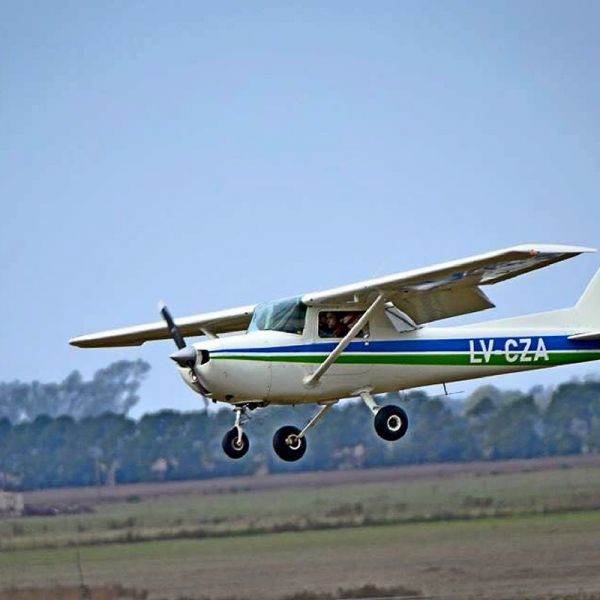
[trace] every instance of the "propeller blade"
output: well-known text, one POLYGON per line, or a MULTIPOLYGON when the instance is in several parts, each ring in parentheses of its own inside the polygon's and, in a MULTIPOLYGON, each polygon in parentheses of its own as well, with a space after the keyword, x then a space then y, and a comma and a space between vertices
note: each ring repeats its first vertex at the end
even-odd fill
POLYGON ((178 348, 180 350, 186 347, 186 344, 182 335, 179 329, 175 323, 170 313, 165 304, 161 303, 159 306, 160 312, 162 316, 166 323, 170 333, 178 348))

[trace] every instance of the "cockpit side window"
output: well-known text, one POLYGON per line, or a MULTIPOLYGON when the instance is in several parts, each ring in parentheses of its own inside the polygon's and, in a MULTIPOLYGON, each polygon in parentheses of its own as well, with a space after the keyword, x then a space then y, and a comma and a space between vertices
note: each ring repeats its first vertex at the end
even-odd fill
POLYGON ((303 333, 305 324, 307 307, 299 298, 293 298, 279 301, 261 304, 255 307, 253 316, 248 331, 258 331, 265 330, 278 331, 300 335, 303 333))
MULTIPOLYGON (((323 311, 319 312, 319 323, 318 334, 320 338, 341 338, 348 334, 350 330, 356 323, 364 313, 364 311, 343 311, 333 310, 331 311, 323 311)), ((357 337, 365 338, 369 336, 369 328, 368 323, 359 331, 357 337)))

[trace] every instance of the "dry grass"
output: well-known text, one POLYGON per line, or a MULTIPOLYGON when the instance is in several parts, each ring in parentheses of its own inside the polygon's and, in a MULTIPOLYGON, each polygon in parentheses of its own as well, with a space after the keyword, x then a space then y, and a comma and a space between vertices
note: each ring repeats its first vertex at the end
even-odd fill
POLYGON ((595 457, 581 461, 547 463, 538 461, 464 466, 462 472, 454 465, 378 471, 382 478, 363 481, 364 473, 345 473, 334 483, 328 474, 310 474, 315 485, 282 487, 280 478, 261 478, 257 488, 222 491, 184 491, 175 495, 170 483, 163 497, 154 486, 148 492, 98 501, 91 514, 15 519, 0 523, 0 541, 14 546, 0 556, 0 600, 81 599, 80 576, 84 578, 93 599, 118 598, 136 600, 147 592, 149 600, 255 600, 331 600, 341 597, 340 587, 368 598, 368 585, 382 597, 405 590, 433 599, 600 600, 600 510, 592 510, 600 501, 600 461, 595 457), (135 536, 157 534, 175 538, 145 542, 135 536), (110 536, 130 536, 135 543, 110 544, 110 536), (193 527, 210 532, 200 538, 193 527))
MULTIPOLYGON (((149 595, 148 591, 129 588, 119 585, 98 586, 93 588, 83 585, 81 586, 55 586, 51 588, 25 588, 0 591, 0 600, 147 600, 149 595)), ((419 599, 422 595, 420 591, 402 586, 386 587, 381 587, 371 584, 366 584, 355 588, 339 588, 335 593, 323 593, 308 591, 297 592, 290 595, 281 596, 279 600, 350 600, 355 599, 388 598, 419 599)), ((204 596, 181 596, 175 600, 211 600, 211 598, 204 596)), ((232 596, 222 600, 249 600, 245 596, 232 596)))
MULTIPOLYGON (((119 585, 111 585, 92 588, 86 587, 75 587, 57 586, 52 588, 42 589, 31 588, 0 591, 0 600, 147 600, 149 595, 146 590, 129 589, 119 585)), ((346 600, 359 599, 364 600, 373 599, 420 600, 450 600, 454 596, 431 596, 423 597, 422 593, 416 590, 402 586, 388 587, 379 587, 372 584, 368 584, 354 588, 341 588, 335 593, 323 593, 307 591, 296 592, 290 595, 281 596, 278 600, 346 600)), ((600 600, 600 594, 575 593, 577 594, 542 596, 514 596, 507 600, 600 600)), ((175 600, 212 600, 207 597, 181 596, 175 600)), ((221 600, 252 600, 247 597, 233 596, 221 600)), ((482 600, 486 600, 486 596, 477 596, 482 600)))
POLYGON ((426 481, 437 481, 467 476, 478 477, 508 474, 553 471, 560 469, 587 468, 600 468, 600 455, 555 457, 523 460, 513 460, 485 462, 431 464, 372 469, 231 477, 175 482, 130 484, 111 487, 91 487, 48 489, 24 493, 26 503, 30 506, 45 505, 70 505, 95 506, 101 504, 120 502, 135 503, 144 500, 192 495, 217 495, 253 492, 333 487, 341 485, 360 485, 374 483, 398 484, 419 480, 426 481))
MULTIPOLYGON (((283 596, 304 591, 332 595, 339 587, 354 588, 370 583, 382 588, 400 586, 421 590, 424 596, 467 598, 477 596, 487 598, 539 597, 553 594, 600 593, 600 513, 579 513, 571 515, 547 515, 506 519, 489 519, 276 534, 218 539, 168 541, 80 548, 81 564, 86 584, 95 587, 117 582, 128 588, 147 589, 151 594, 149 600, 205 597, 217 600, 232 598, 279 600, 283 596)), ((79 582, 75 549, 0 552, 0 587, 46 587, 56 585, 75 585, 79 582)))
MULTIPOLYGON (((470 465, 435 465, 362 472, 309 474, 311 479, 298 475, 290 487, 281 486, 289 476, 258 477, 254 487, 248 484, 241 488, 229 488, 212 481, 209 493, 202 482, 188 482, 184 492, 178 484, 167 484, 137 488, 138 494, 122 496, 116 488, 110 501, 105 498, 93 504, 93 512, 78 514, 14 519, 0 522, 0 550, 66 547, 121 543, 140 543, 160 540, 217 538, 288 532, 329 530, 343 528, 515 516, 596 510, 600 508, 600 457, 579 458, 566 461, 511 461, 470 465)), ((41 498, 48 503, 53 495, 70 506, 88 490, 74 490, 72 499, 67 496, 67 489, 54 492, 36 493, 34 507, 42 507, 41 498)))
POLYGON ((148 597, 148 592, 144 590, 139 590, 126 588, 117 584, 113 585, 99 586, 92 588, 85 586, 55 586, 48 588, 35 588, 11 589, 0 591, 0 600, 146 600, 148 597))

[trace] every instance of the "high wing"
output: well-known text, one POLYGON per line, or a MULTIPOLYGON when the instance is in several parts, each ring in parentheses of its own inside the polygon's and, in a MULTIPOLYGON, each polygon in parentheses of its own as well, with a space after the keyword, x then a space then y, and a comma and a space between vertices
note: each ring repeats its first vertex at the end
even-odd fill
POLYGON ((470 313, 495 307, 479 286, 491 285, 578 255, 582 253, 596 251, 591 248, 572 246, 531 244, 517 246, 484 254, 344 286, 324 291, 305 294, 302 299, 307 305, 331 305, 355 302, 372 302, 380 292, 397 308, 409 316, 418 325, 446 318, 470 313))
MULTIPOLYGON (((348 303, 373 301, 380 293, 400 311, 408 316, 418 325, 495 307, 479 287, 500 282, 525 273, 578 255, 585 252, 595 252, 592 248, 572 246, 531 244, 519 246, 433 266, 361 282, 324 291, 306 294, 301 298, 307 305, 338 305, 348 303)), ((183 336, 214 335, 245 330, 250 323, 255 305, 250 305, 232 309, 180 318, 175 320, 183 336)), ((81 347, 111 347, 140 345, 144 342, 171 338, 165 322, 160 321, 141 325, 99 332, 70 339, 70 345, 81 347)))
MULTIPOLYGON (((255 305, 251 305, 237 308, 174 319, 183 336, 213 335, 244 330, 249 326, 255 305)), ((148 341, 170 339, 171 335, 164 321, 99 332, 74 338, 69 341, 72 346, 93 348, 102 347, 136 346, 148 341)))

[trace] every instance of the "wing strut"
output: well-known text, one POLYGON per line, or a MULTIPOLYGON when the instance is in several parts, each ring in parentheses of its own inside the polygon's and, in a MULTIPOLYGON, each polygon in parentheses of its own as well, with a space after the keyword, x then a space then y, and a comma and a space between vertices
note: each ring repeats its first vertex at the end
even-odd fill
POLYGON ((381 305, 385 298, 384 293, 380 293, 375 300, 345 336, 331 352, 324 361, 313 374, 304 378, 304 383, 307 387, 311 387, 317 384, 320 379, 350 343, 363 328, 374 310, 381 305))

